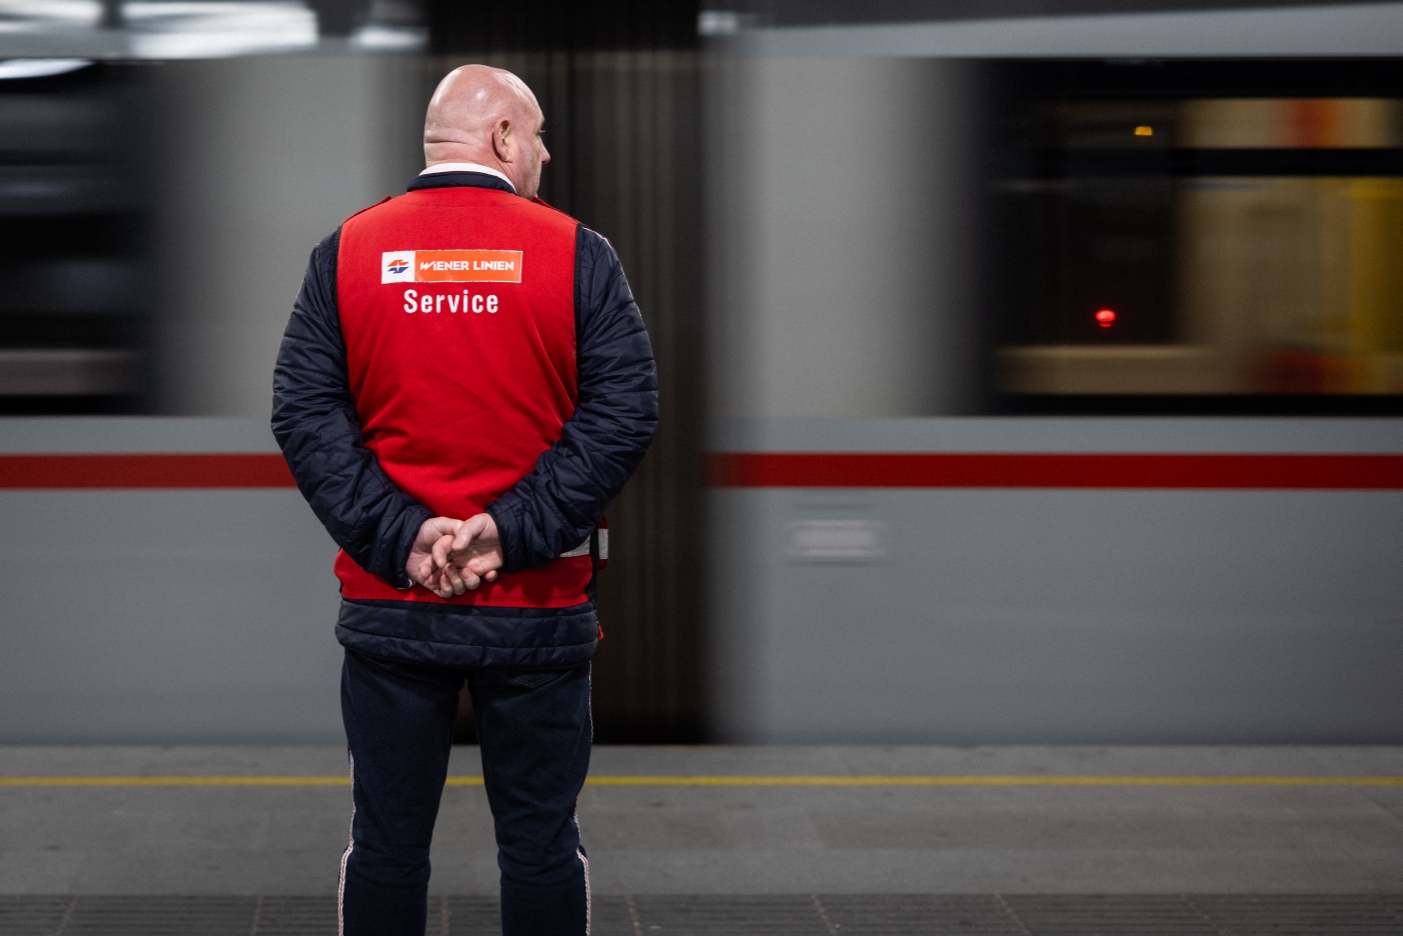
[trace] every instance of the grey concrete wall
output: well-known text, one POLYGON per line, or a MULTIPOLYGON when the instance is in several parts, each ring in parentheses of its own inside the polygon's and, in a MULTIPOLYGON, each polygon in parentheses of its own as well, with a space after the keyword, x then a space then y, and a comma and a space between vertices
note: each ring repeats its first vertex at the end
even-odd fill
POLYGON ((710 310, 712 385, 719 414, 727 416, 908 416, 960 412, 966 407, 972 378, 968 348, 969 296, 977 247, 973 150, 978 136, 979 70, 971 64, 910 59, 754 58, 719 59, 710 84, 708 181, 712 275, 710 310))
MULTIPOLYGON (((295 488, 251 490, 0 490, 0 644, 0 743, 341 743, 338 684, 341 653, 333 633, 338 597, 332 564, 336 549, 295 488)), ((80 452, 273 452, 277 449, 264 420, 210 419, 11 419, 0 419, 0 454, 80 452)))
MULTIPOLYGON (((714 724, 720 739, 763 742, 1104 743, 1396 743, 1403 739, 1403 690, 1395 662, 1403 657, 1403 578, 1403 493, 1395 491, 879 490, 763 489, 714 491, 713 585, 718 599, 712 623, 714 724), (807 520, 859 520, 881 525, 886 551, 866 561, 813 560, 789 554, 786 527, 807 520)), ((720 441, 733 451, 1403 452, 1403 420, 934 420, 762 420, 730 425, 720 441)))
POLYGON ((388 195, 399 194, 422 166, 420 144, 424 104, 421 67, 418 59, 368 56, 289 56, 166 63, 156 79, 159 201, 157 223, 160 320, 157 364, 160 412, 188 415, 266 416, 270 407, 273 360, 312 248, 348 216, 388 195))

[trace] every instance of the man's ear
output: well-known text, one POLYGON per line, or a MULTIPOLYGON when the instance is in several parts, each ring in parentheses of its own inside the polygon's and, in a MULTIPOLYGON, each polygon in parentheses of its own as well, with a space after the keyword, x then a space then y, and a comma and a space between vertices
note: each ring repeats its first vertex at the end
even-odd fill
POLYGON ((501 162, 511 162, 511 152, 513 141, 511 137, 511 124, 510 120, 503 118, 494 130, 492 138, 494 153, 501 162))

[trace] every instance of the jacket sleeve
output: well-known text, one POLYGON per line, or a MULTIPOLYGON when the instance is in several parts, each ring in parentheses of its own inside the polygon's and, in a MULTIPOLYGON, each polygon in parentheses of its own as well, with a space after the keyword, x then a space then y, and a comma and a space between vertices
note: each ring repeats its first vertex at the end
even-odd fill
POLYGON ((577 233, 576 265, 577 407, 557 442, 542 454, 531 472, 485 510, 495 519, 503 547, 504 572, 542 566, 581 544, 640 463, 658 424, 658 397, 655 365, 647 332, 616 253, 604 238, 581 225, 577 233))
POLYGON ((411 586, 404 567, 418 529, 433 513, 396 487, 364 443, 349 389, 345 349, 337 305, 338 230, 315 248, 283 339, 275 367, 272 429, 300 490, 335 542, 363 568, 401 589, 411 586))

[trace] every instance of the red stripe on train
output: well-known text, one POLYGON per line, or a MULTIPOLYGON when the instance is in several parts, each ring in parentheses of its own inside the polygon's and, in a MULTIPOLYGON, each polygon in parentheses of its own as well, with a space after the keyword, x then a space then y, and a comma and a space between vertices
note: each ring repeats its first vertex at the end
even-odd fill
MULTIPOLYGON (((1403 455, 1279 454, 985 454, 956 453, 715 453, 708 455, 708 482, 711 487, 945 488, 1300 489, 1355 490, 1403 490, 1403 455)), ((295 486, 281 454, 240 453, 236 454, 144 454, 0 455, 0 489, 288 488, 295 486)))
POLYGON ((287 488, 296 486, 281 454, 251 453, 228 454, 124 454, 0 455, 0 489, 142 489, 199 488, 287 488))
POLYGON ((1080 454, 860 453, 713 453, 707 456, 707 480, 712 488, 946 488, 1251 489, 1403 490, 1403 455, 1349 454, 1080 454))

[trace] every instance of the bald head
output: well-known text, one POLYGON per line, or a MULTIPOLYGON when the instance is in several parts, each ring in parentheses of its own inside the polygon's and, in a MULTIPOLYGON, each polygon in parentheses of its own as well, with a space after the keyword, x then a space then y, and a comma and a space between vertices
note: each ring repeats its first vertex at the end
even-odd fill
POLYGON ((427 166, 448 162, 473 162, 499 170, 509 177, 521 197, 532 198, 538 192, 541 168, 550 158, 540 136, 545 117, 529 86, 511 72, 482 65, 465 65, 449 73, 439 84, 431 100, 426 115, 424 141, 427 166))

